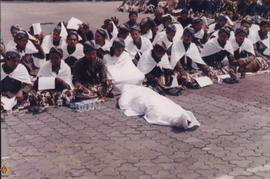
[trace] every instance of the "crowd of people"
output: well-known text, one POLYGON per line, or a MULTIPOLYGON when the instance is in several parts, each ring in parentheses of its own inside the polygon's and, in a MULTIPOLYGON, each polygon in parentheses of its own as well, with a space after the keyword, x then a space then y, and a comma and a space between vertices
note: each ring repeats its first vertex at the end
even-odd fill
MULTIPOLYGON (((187 88, 196 89, 202 87, 198 80, 201 76, 214 83, 226 82, 231 84, 239 82, 240 78, 244 78, 247 72, 255 72, 270 69, 270 54, 269 50, 270 36, 270 23, 268 19, 262 17, 258 19, 257 16, 235 17, 226 10, 216 14, 214 18, 210 18, 203 13, 199 13, 183 8, 175 9, 171 11, 167 8, 157 7, 154 10, 154 17, 145 17, 140 20, 138 11, 130 11, 128 15, 129 20, 121 25, 116 17, 105 19, 103 25, 94 32, 90 29, 89 25, 73 17, 67 22, 59 22, 51 34, 44 35, 40 23, 35 23, 27 30, 22 29, 19 25, 11 25, 10 30, 13 39, 5 44, 1 42, 1 112, 17 108, 28 108, 32 110, 31 106, 44 107, 50 105, 56 105, 60 98, 65 106, 75 101, 96 98, 112 98, 116 95, 133 90, 134 94, 129 94, 130 105, 137 104, 133 98, 140 91, 139 86, 143 87, 145 93, 153 96, 157 94, 179 96, 182 90, 187 88), (127 91, 125 85, 134 85, 127 91)), ((166 98, 154 97, 165 103, 171 104, 166 98)), ((141 102, 135 106, 147 106, 148 101, 141 102)), ((152 105, 158 105, 157 101, 149 97, 154 100, 152 105)), ((40 107, 34 110, 42 110, 40 107)))

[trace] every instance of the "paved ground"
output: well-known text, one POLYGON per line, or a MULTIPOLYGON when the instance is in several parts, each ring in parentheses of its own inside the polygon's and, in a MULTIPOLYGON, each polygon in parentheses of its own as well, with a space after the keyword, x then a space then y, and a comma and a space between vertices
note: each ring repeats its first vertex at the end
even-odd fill
POLYGON ((116 100, 109 101, 99 110, 82 113, 75 113, 66 108, 52 108, 46 113, 34 116, 27 114, 20 114, 10 117, 5 121, 8 128, 10 158, 4 161, 10 169, 9 178, 31 178, 35 179, 44 178, 60 179, 69 178, 111 178, 125 178, 129 179, 134 178, 146 179, 151 178, 171 178, 196 179, 213 178, 226 179, 235 178, 243 179, 270 178, 270 91, 270 81, 269 74, 251 76, 234 85, 216 85, 198 90, 187 90, 180 96, 172 99, 185 108, 194 112, 202 126, 194 131, 185 132, 161 126, 149 125, 142 118, 134 117, 125 117, 120 110, 116 109, 116 100))
MULTIPOLYGON (((141 178, 139 179, 158 178, 165 179, 169 178, 198 179, 225 179, 270 178, 270 77, 269 73, 263 75, 251 76, 234 85, 216 85, 198 90, 187 90, 180 96, 172 99, 186 109, 193 111, 202 125, 198 130, 190 132, 186 132, 160 126, 149 125, 143 119, 136 117, 126 118, 120 110, 116 109, 116 99, 108 102, 99 110, 83 113, 76 113, 66 108, 50 108, 47 113, 34 116, 24 113, 8 117, 2 127, 8 129, 8 137, 10 158, 2 161, 10 169, 6 178, 39 179, 64 179, 69 178, 102 179, 141 178)), ((95 28, 99 26, 104 18, 114 15, 118 16, 122 22, 127 19, 126 14, 115 13, 115 7, 119 2, 111 3, 11 3, 1 2, 1 31, 5 41, 9 40, 8 28, 11 24, 18 23, 26 27, 35 22, 56 22, 60 20, 68 20, 72 15, 88 22, 95 28)), ((45 26, 45 30, 50 30, 54 26, 45 26)))

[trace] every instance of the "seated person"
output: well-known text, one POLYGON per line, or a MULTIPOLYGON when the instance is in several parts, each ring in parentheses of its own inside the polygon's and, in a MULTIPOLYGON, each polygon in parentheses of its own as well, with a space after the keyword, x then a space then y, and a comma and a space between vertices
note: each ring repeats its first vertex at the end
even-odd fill
POLYGON ((144 52, 137 66, 139 70, 143 73, 144 73, 146 80, 145 84, 150 87, 155 91, 161 94, 163 94, 166 92, 164 88, 164 87, 168 87, 171 85, 172 81, 173 70, 172 69, 166 53, 166 47, 161 43, 159 42, 155 44, 153 49, 148 51, 144 52))
POLYGON ((173 45, 174 41, 174 38, 176 34, 176 29, 175 25, 172 24, 170 25, 166 28, 166 31, 158 33, 158 34, 153 42, 153 46, 154 45, 158 42, 160 42, 164 44, 167 50, 166 51, 167 54, 170 59, 171 55, 171 49, 173 45))
POLYGON ((230 35, 230 31, 225 28, 221 28, 223 29, 220 29, 218 34, 218 38, 215 38, 211 39, 207 42, 202 50, 201 55, 204 61, 210 66, 211 66, 217 70, 215 73, 220 75, 223 74, 230 74, 230 75, 233 79, 237 79, 235 75, 236 71, 237 62, 234 57, 234 53, 233 48, 230 41, 228 41, 230 35))
POLYGON ((75 87, 75 90, 82 91, 90 91, 92 96, 99 96, 104 97, 108 95, 111 89, 111 84, 109 80, 107 80, 106 69, 101 59, 96 56, 96 51, 97 51, 93 44, 89 43, 91 42, 86 42, 84 45, 84 54, 86 55, 75 63, 72 70, 73 74, 73 80, 72 80, 75 87))
POLYGON ((77 31, 79 36, 83 39, 80 40, 80 44, 81 42, 82 44, 87 41, 88 41, 92 42, 94 39, 94 35, 91 29, 90 28, 89 24, 84 23, 80 25, 78 31, 77 31))
POLYGON ((130 11, 129 14, 128 18, 129 16, 129 21, 128 21, 123 25, 126 25, 129 29, 135 25, 138 25, 137 21, 138 19, 138 12, 134 11, 130 11))
POLYGON ((206 26, 203 30, 203 20, 201 19, 194 19, 192 23, 192 26, 191 26, 194 30, 195 31, 193 41, 198 47, 202 48, 203 47, 203 43, 204 45, 208 40, 207 28, 206 26))
POLYGON ((141 36, 140 27, 138 26, 133 26, 130 31, 132 39, 133 40, 128 43, 130 44, 127 44, 126 49, 130 56, 133 60, 135 64, 139 61, 140 57, 144 52, 152 49, 153 48, 152 44, 149 39, 146 38, 141 36))
POLYGON ((150 40, 150 42, 153 37, 153 34, 151 28, 151 18, 149 17, 145 17, 147 18, 143 18, 140 23, 139 25, 140 27, 141 32, 141 36, 146 38, 150 40))
POLYGON ((13 24, 10 28, 10 32, 12 37, 12 40, 9 41, 6 46, 8 48, 6 49, 12 48, 16 44, 14 40, 16 33, 22 30, 23 29, 19 26, 21 25, 16 24, 14 26, 13 24))
POLYGON ((248 33, 247 29, 243 28, 237 28, 235 32, 235 38, 232 39, 231 42, 234 52, 234 56, 237 61, 239 66, 239 70, 237 71, 241 72, 241 76, 243 77, 245 76, 245 72, 255 72, 257 69, 256 68, 258 64, 257 60, 255 58, 255 53, 254 48, 252 43, 247 37, 248 33))
POLYGON ((123 40, 124 39, 115 39, 110 50, 110 53, 106 55, 103 57, 103 61, 106 67, 107 71, 107 75, 109 79, 111 79, 116 90, 121 90, 122 85, 128 84, 141 85, 144 79, 144 74, 134 65, 130 56, 125 50, 125 44, 123 40))
MULTIPOLYGON (((62 49, 53 47, 50 49, 49 56, 49 61, 46 62, 40 69, 37 76, 40 77, 54 77, 55 79, 55 91, 61 91, 65 89, 71 89, 72 87, 72 81, 71 70, 69 66, 62 60, 63 56, 63 52, 62 49)), ((35 85, 35 89, 37 89, 39 87, 35 85)), ((37 83, 38 79, 36 82, 37 83)))
POLYGON ((107 19, 105 20, 103 25, 102 28, 106 30, 104 31, 106 31, 108 40, 112 43, 113 42, 116 37, 117 39, 118 30, 116 24, 117 26, 118 20, 118 19, 112 17, 111 19, 107 19))
POLYGON ((61 26, 57 26, 53 31, 53 33, 45 36, 42 43, 42 47, 44 51, 44 53, 46 54, 46 58, 48 61, 49 57, 49 52, 52 47, 61 48, 66 44, 66 39, 65 39, 60 36, 61 30, 61 26))
POLYGON ((97 29, 95 35, 95 43, 97 50, 97 57, 101 58, 102 59, 104 55, 109 53, 110 49, 112 44, 110 42, 107 38, 107 34, 105 30, 101 28, 99 29, 97 29))
POLYGON ((210 38, 213 38, 218 36, 218 34, 219 30, 225 27, 227 23, 228 20, 227 19, 224 15, 219 15, 221 16, 216 17, 215 21, 216 22, 210 25, 209 26, 208 34, 210 38))
POLYGON ((67 64, 71 67, 76 61, 84 56, 83 51, 83 45, 78 42, 79 41, 79 37, 77 33, 72 31, 68 34, 66 41, 66 44, 62 47, 63 53, 63 59, 66 63, 67 64))
POLYGON ((210 69, 202 59, 198 49, 196 45, 192 42, 192 40, 194 36, 194 29, 192 28, 186 28, 183 33, 182 40, 180 40, 173 44, 172 48, 171 65, 177 75, 178 82, 188 87, 189 88, 198 88, 198 87, 194 80, 195 77, 206 75, 212 78, 214 78, 213 74, 210 69))
POLYGON ((35 57, 41 60, 45 59, 45 55, 40 43, 38 40, 31 40, 30 42, 27 32, 23 31, 18 31, 15 36, 14 41, 16 43, 12 45, 7 48, 7 51, 15 51, 19 54, 21 58, 21 62, 27 69, 30 75, 35 76, 36 76, 38 69, 34 62, 33 58, 35 57))
POLYGON ((189 15, 188 11, 184 9, 184 10, 181 11, 180 16, 181 17, 178 17, 177 21, 178 19, 178 21, 183 27, 184 28, 188 26, 192 23, 192 19, 189 15))
MULTIPOLYGON (((7 51, 5 55, 5 62, 1 64, 1 81, 0 85, 1 91, 1 96, 4 96, 8 98, 13 98, 17 100, 17 102, 21 102, 26 99, 27 94, 31 89, 32 85, 29 73, 28 72, 24 65, 20 64, 20 55, 16 52, 11 51, 7 51)), ((5 105, 4 108, 5 110, 5 105)))

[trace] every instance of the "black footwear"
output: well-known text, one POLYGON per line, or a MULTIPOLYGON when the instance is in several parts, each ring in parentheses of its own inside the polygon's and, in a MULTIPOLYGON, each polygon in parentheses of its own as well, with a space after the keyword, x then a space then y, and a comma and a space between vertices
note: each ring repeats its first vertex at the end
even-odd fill
POLYGON ((165 90, 166 94, 173 96, 178 96, 182 94, 181 91, 181 89, 179 88, 169 88, 165 90))
POLYGON ((198 83, 194 81, 195 82, 187 82, 185 86, 190 89, 199 89, 200 87, 198 83))
POLYGON ((238 80, 234 78, 225 78, 227 79, 223 79, 223 82, 228 84, 232 84, 239 83, 239 80, 238 80))

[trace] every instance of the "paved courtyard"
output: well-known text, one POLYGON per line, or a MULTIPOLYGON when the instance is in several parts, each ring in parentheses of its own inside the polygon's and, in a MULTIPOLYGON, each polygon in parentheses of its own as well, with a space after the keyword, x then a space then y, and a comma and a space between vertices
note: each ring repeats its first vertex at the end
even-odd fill
POLYGON ((233 178, 242 179, 270 178, 270 86, 269 74, 251 76, 244 79, 238 84, 232 85, 225 84, 208 87, 198 90, 186 90, 181 96, 171 99, 185 108, 194 112, 196 116, 201 123, 201 127, 194 131, 183 131, 166 127, 147 124, 142 118, 124 116, 122 112, 116 108, 116 98, 107 103, 98 110, 82 113, 73 112, 67 108, 51 108, 45 113, 35 116, 23 113, 8 117, 5 122, 8 129, 8 135, 10 158, 3 161, 9 168, 8 178, 46 179, 79 178, 91 179, 99 178, 103 179, 138 178, 142 179, 159 178, 163 179, 168 178, 199 179, 210 178, 229 179, 233 178))
MULTIPOLYGON (((140 117, 126 117, 121 111, 116 108, 116 98, 106 103, 98 110, 81 113, 74 112, 67 108, 49 108, 47 112, 37 115, 18 113, 7 117, 5 123, 1 123, 3 129, 7 130, 9 149, 9 158, 1 161, 10 169, 4 178, 19 179, 64 179, 68 178, 101 179, 134 179, 182 179, 270 179, 270 73, 253 76, 249 76, 236 85, 220 84, 197 90, 185 90, 180 97, 169 97, 184 108, 192 111, 201 123, 201 127, 194 131, 183 131, 162 126, 150 125, 140 117)), ((32 10, 27 3, 1 3, 1 28, 4 39, 9 40, 8 28, 11 24, 18 23, 26 26, 37 21, 49 21, 68 20, 72 15, 85 21, 89 16, 89 22, 93 22, 93 28, 99 26, 104 18, 114 15, 118 16, 122 22, 126 19, 126 14, 116 13, 114 7, 120 2, 110 3, 68 3, 64 5, 60 3, 53 4, 49 3, 31 3, 32 10), (89 13, 87 17, 82 15, 89 13), (74 4, 79 5, 74 8, 74 4), (104 7, 101 12, 100 7, 104 7)))

